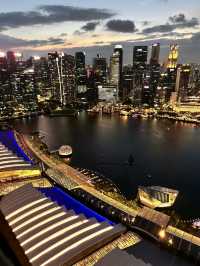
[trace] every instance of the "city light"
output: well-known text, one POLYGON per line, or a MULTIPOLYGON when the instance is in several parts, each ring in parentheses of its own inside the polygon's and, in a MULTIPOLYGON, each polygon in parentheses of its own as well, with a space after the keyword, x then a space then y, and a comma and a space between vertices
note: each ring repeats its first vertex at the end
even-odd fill
POLYGON ((168 241, 170 245, 173 245, 173 240, 172 239, 168 239, 170 240, 168 241))
POLYGON ((2 58, 6 56, 7 55, 3 52, 0 52, 0 57, 2 58))
POLYGON ((33 58, 35 61, 40 60, 40 56, 35 55, 34 57, 33 55, 33 58))
POLYGON ((159 231, 159 236, 162 240, 163 239, 166 237, 166 233, 164 229, 163 229, 159 231))
POLYGON ((22 57, 22 53, 16 52, 13 54, 18 58, 22 57))

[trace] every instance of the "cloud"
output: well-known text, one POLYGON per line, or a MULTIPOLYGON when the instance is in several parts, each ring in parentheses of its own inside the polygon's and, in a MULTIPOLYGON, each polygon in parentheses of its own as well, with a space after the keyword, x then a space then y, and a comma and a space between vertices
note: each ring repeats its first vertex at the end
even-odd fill
POLYGON ((142 22, 143 27, 144 26, 147 26, 152 23, 149 21, 145 21, 147 20, 143 21, 142 22))
POLYGON ((158 25, 151 27, 145 28, 142 33, 145 34, 160 33, 164 33, 171 32, 177 29, 191 28, 195 27, 199 25, 199 20, 196 18, 187 19, 185 15, 181 13, 180 14, 169 17, 169 22, 168 22, 165 24, 158 25))
POLYGON ((107 22, 106 25, 107 30, 112 31, 126 33, 132 33, 137 31, 135 25, 136 24, 132 21, 128 20, 111 20, 107 22))
POLYGON ((82 35, 86 33, 84 31, 76 30, 75 30, 73 34, 73 35, 77 36, 81 36, 82 35))
POLYGON ((198 25, 199 25, 199 23, 198 19, 194 17, 190 19, 187 19, 185 15, 182 13, 180 13, 180 14, 169 17, 169 21, 175 25, 177 25, 179 27, 194 27, 198 25))
POLYGON ((65 33, 62 33, 58 36, 63 37, 65 37, 69 34, 65 33))
POLYGON ((71 21, 85 21, 98 20, 102 20, 110 18, 116 14, 111 11, 106 9, 90 8, 85 8, 69 6, 61 5, 41 5, 37 9, 33 11, 21 12, 12 12, 0 13, 0 31, 5 30, 11 28, 17 28, 22 26, 45 25, 56 23, 71 21))
POLYGON ((99 22, 90 22, 86 23, 84 26, 83 25, 81 29, 85 31, 94 31, 99 24, 99 22))
POLYGON ((13 37, 4 34, 0 34, 0 37, 1 49, 3 49, 7 50, 12 48, 29 47, 37 47, 51 45, 51 46, 56 45, 64 44, 66 42, 61 38, 54 38, 52 37, 48 39, 44 40, 35 39, 31 40, 27 40, 13 37))

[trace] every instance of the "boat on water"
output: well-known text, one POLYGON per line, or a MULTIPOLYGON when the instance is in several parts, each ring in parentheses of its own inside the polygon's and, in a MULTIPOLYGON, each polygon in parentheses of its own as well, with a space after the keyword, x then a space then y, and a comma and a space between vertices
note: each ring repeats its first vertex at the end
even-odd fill
POLYGON ((134 162, 134 158, 132 154, 130 154, 128 159, 128 163, 131 167, 132 166, 134 162))
POLYGON ((69 108, 62 108, 64 109, 60 108, 57 108, 57 109, 50 112, 49 116, 51 117, 55 117, 68 116, 73 116, 73 117, 77 115, 78 114, 77 110, 69 108))
POLYGON ((67 145, 64 145, 60 147, 58 151, 59 156, 63 158, 68 158, 72 156, 73 151, 71 146, 67 145))

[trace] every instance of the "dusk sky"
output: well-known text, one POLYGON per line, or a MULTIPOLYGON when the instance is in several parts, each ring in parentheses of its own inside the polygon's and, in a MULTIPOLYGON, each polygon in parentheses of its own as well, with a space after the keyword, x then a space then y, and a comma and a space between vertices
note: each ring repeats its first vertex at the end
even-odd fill
POLYGON ((175 41, 180 44, 183 52, 183 60, 190 61, 200 59, 200 0, 194 0, 187 1, 179 0, 95 0, 91 1, 83 0, 75 0, 71 1, 61 0, 48 0, 44 1, 40 0, 8 0, 1 2, 0 19, 0 49, 4 51, 10 49, 17 50, 22 50, 26 53, 45 53, 49 50, 65 50, 74 51, 74 49, 83 49, 90 50, 96 48, 104 51, 106 47, 116 43, 121 43, 129 48, 138 43, 145 43, 149 44, 155 41, 160 41, 164 48, 170 42, 175 41))

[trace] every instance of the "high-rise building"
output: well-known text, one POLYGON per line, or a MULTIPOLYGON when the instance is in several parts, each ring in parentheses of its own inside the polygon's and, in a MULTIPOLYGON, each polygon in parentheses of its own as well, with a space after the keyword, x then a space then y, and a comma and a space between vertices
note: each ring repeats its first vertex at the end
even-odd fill
POLYGON ((59 54, 56 52, 50 52, 52 53, 48 53, 48 67, 49 75, 48 73, 50 85, 52 93, 53 99, 59 101, 60 103, 60 94, 62 93, 61 89, 62 89, 60 85, 61 84, 60 75, 60 70, 58 66, 58 62, 59 54))
POLYGON ((36 86, 38 90, 38 95, 41 99, 41 102, 43 99, 43 101, 51 99, 53 95, 51 86, 50 81, 49 71, 48 66, 48 61, 46 57, 40 57, 36 56, 31 58, 32 64, 33 68, 34 66, 35 76, 36 86))
POLYGON ((148 46, 136 46, 134 47, 133 56, 133 64, 135 65, 139 65, 137 64, 142 65, 140 64, 146 65, 147 61, 148 53, 148 46))
POLYGON ((151 56, 150 61, 150 65, 157 65, 159 64, 160 48, 160 43, 155 43, 152 45, 151 56))
POLYGON ((188 90, 190 74, 191 68, 190 70, 190 65, 181 65, 177 68, 176 85, 175 89, 177 96, 177 100, 178 102, 182 102, 186 100, 187 96, 189 96, 189 88, 188 90))
POLYGON ((16 110, 20 113, 27 112, 32 112, 37 111, 38 106, 37 105, 37 95, 35 79, 35 73, 33 68, 28 68, 26 69, 14 72, 11 76, 11 83, 12 91, 14 98, 16 110))
POLYGON ((167 67, 169 69, 174 69, 178 66, 177 65, 179 54, 179 46, 176 44, 171 44, 170 46, 170 50, 168 58, 167 67))
POLYGON ((86 92, 87 90, 87 74, 85 66, 85 53, 83 52, 76 52, 75 57, 75 63, 76 81, 76 90, 78 95, 86 92))
POLYGON ((127 65, 123 67, 123 99, 124 99, 129 96, 133 96, 130 94, 132 94, 133 90, 133 67, 131 65, 127 65))
POLYGON ((191 68, 189 82, 188 86, 189 90, 188 92, 190 96, 199 96, 200 92, 200 64, 191 64, 191 68))
POLYGON ((119 98, 122 99, 123 99, 124 94, 123 89, 123 72, 122 74, 123 70, 123 49, 122 45, 117 45, 114 47, 114 51, 116 54, 116 51, 119 55, 119 98))
POLYGON ((146 70, 147 66, 148 48, 148 46, 135 46, 133 52, 133 82, 134 100, 134 104, 138 106, 139 105, 142 103, 142 95, 143 83, 146 70))
POLYGON ((146 70, 143 77, 143 84, 141 98, 141 104, 146 106, 151 107, 153 106, 154 98, 154 94, 153 89, 151 85, 151 71, 149 65, 146 69, 146 70))
POLYGON ((11 51, 8 51, 7 54, 7 65, 9 73, 11 73, 15 71, 16 69, 16 59, 15 52, 11 51))
POLYGON ((58 100, 62 106, 72 102, 75 98, 76 97, 75 90, 75 59, 73 56, 69 55, 63 53, 59 54, 56 52, 48 54, 48 58, 50 82, 52 88, 53 94, 54 99, 58 100))
POLYGON ((116 98, 118 101, 119 94, 120 78, 120 55, 118 51, 113 53, 110 59, 110 84, 116 87, 116 98))
POLYGON ((164 90, 165 99, 165 103, 169 103, 172 93, 173 92, 175 92, 176 78, 177 70, 172 68, 173 69, 168 69, 164 72, 161 74, 161 78, 159 83, 159 87, 163 88, 160 90, 164 90))
POLYGON ((106 58, 102 57, 98 54, 96 58, 94 58, 93 66, 95 77, 95 81, 96 85, 106 84, 107 82, 107 65, 106 58))

